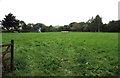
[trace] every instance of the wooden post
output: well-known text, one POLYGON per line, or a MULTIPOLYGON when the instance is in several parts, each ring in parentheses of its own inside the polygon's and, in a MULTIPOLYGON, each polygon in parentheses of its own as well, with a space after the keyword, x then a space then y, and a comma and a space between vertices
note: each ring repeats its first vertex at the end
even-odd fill
POLYGON ((12 45, 11 46, 11 68, 10 66, 11 70, 13 70, 13 66, 14 58, 14 40, 11 40, 12 45))

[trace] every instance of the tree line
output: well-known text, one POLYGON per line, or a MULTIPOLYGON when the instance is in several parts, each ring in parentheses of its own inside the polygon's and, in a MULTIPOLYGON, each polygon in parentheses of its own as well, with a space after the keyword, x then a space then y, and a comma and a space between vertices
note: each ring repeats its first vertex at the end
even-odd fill
POLYGON ((39 23, 35 23, 37 24, 30 23, 26 24, 25 22, 21 20, 21 21, 17 19, 16 18, 12 13, 7 14, 9 15, 5 15, 5 17, 1 22, 2 27, 0 28, 4 31, 7 31, 5 30, 9 31, 14 32, 12 31, 25 32, 38 32, 38 29, 41 28, 41 31, 44 32, 52 32, 67 31, 82 32, 119 32, 120 28, 120 20, 114 21, 115 20, 109 21, 109 23, 107 24, 103 24, 102 19, 99 15, 95 15, 97 16, 94 18, 93 17, 86 22, 73 22, 68 25, 61 26, 57 27, 51 26, 53 25, 47 26, 45 24, 39 23))

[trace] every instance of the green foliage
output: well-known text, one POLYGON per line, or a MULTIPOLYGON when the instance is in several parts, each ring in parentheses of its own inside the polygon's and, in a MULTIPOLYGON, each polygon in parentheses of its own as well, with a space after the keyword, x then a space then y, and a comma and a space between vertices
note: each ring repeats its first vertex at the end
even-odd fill
POLYGON ((80 31, 80 24, 76 22, 73 22, 69 24, 71 28, 72 31, 80 31))
POLYGON ((2 20, 2 23, 3 27, 4 27, 8 30, 12 29, 14 30, 18 30, 19 26, 19 20, 16 19, 14 15, 13 17, 13 14, 9 13, 9 14, 5 16, 4 20, 2 20), (13 28, 14 28, 15 29, 13 29, 13 28))
POLYGON ((101 31, 101 27, 103 23, 102 22, 102 18, 98 15, 94 18, 96 19, 93 19, 90 25, 90 27, 91 31, 96 32, 100 32, 101 31))
POLYGON ((69 25, 66 25, 58 27, 58 31, 70 31, 70 26, 69 25))
POLYGON ((51 25, 48 27, 47 26, 48 30, 46 31, 51 32, 59 31, 59 27, 58 29, 54 27, 51 25))
POLYGON ((31 24, 29 22, 28 26, 24 21, 20 21, 21 32, 22 31, 27 32, 25 31, 30 31, 31 27, 31 24))
POLYGON ((11 39, 14 39, 15 41, 14 50, 15 48, 15 53, 14 55, 15 59, 14 63, 15 69, 13 72, 6 74, 6 76, 117 76, 118 74, 118 43, 118 33, 90 33, 70 32, 66 34, 59 32, 49 32, 45 33, 3 33, 2 42, 3 43, 9 43, 11 39))
POLYGON ((118 21, 110 21, 107 26, 108 26, 108 31, 113 32, 119 32, 120 28, 120 20, 118 21))
POLYGON ((10 14, 6 15, 6 19, 5 17, 3 21, 2 19, 2 23, 3 27, 0 28, 4 31, 7 31, 4 29, 11 30, 21 30, 21 32, 38 32, 39 28, 41 28, 41 31, 44 32, 54 32, 65 31, 69 31, 84 32, 119 32, 120 28, 120 20, 115 21, 111 21, 107 24, 103 24, 102 19, 99 15, 95 15, 97 16, 94 18, 93 17, 86 22, 73 22, 68 25, 64 25, 59 27, 55 27, 51 25, 52 26, 46 26, 45 24, 39 23, 34 24, 30 23, 26 24, 24 21, 20 21, 14 18, 16 17, 12 15, 14 14, 8 13, 10 14))

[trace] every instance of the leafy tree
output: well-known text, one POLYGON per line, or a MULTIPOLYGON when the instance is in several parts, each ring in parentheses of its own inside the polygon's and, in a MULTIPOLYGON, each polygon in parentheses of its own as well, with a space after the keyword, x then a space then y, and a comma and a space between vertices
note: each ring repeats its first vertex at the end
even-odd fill
POLYGON ((34 24, 32 23, 28 23, 27 26, 31 28, 32 28, 34 24))
POLYGON ((38 32, 38 29, 41 28, 41 31, 44 32, 48 31, 48 27, 45 25, 41 23, 37 23, 34 25, 33 26, 31 29, 32 32, 38 32))
POLYGON ((120 26, 120 20, 118 21, 113 21, 115 20, 111 21, 108 23, 108 31, 111 32, 119 32, 120 26))
POLYGON ((43 26, 42 25, 41 23, 37 23, 35 24, 34 24, 30 31, 34 32, 38 32, 38 29, 43 26))
POLYGON ((87 31, 91 32, 93 29, 92 24, 91 24, 94 19, 93 17, 87 21, 86 24, 89 26, 86 27, 87 31))
POLYGON ((19 27, 20 26, 22 30, 26 30, 27 28, 26 27, 26 23, 24 21, 20 21, 19 23, 19 27))
POLYGON ((30 23, 28 23, 27 26, 27 30, 30 31, 34 24, 30 23))
POLYGON ((41 30, 42 32, 46 32, 48 29, 48 27, 44 24, 41 25, 41 30))
POLYGON ((4 20, 2 20, 2 25, 8 30, 12 29, 17 30, 19 29, 19 20, 16 19, 14 15, 13 17, 13 14, 9 13, 7 16, 6 14, 4 20))
POLYGON ((29 22, 28 26, 24 21, 20 21, 20 25, 18 26, 20 26, 22 31, 25 32, 29 32, 31 28, 31 24, 29 22))
POLYGON ((58 26, 58 31, 64 31, 64 26, 60 26, 59 28, 58 26))
POLYGON ((94 32, 100 32, 101 30, 101 26, 103 25, 102 20, 102 19, 98 14, 93 21, 92 20, 90 27, 91 25, 90 29, 94 32))
POLYGON ((70 31, 70 26, 68 25, 63 25, 65 26, 60 26, 58 27, 58 31, 70 31))
POLYGON ((86 22, 88 23, 93 23, 91 22, 95 19, 93 17, 86 22))
POLYGON ((68 25, 70 26, 72 31, 80 31, 80 24, 76 22, 73 22, 68 25))
POLYGON ((55 27, 51 25, 49 26, 51 27, 49 27, 52 32, 58 32, 59 30, 60 25, 59 27, 55 27))
POLYGON ((108 24, 103 24, 101 27, 101 31, 104 32, 108 32, 108 24))
POLYGON ((79 25, 79 31, 83 32, 84 31, 84 27, 85 23, 84 22, 80 22, 79 25))
POLYGON ((68 25, 64 25, 64 29, 63 27, 64 31, 70 31, 70 26, 68 25))
POLYGON ((53 32, 54 27, 51 25, 47 27, 47 31, 49 32, 53 32))

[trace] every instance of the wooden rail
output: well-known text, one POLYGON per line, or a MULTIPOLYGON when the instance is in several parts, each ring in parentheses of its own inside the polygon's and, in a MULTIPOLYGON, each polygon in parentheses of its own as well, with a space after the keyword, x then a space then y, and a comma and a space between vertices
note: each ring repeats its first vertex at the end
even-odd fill
POLYGON ((14 40, 11 40, 11 43, 7 44, 0 45, 0 47, 7 47, 6 51, 3 52, 0 52, 0 54, 2 56, 2 59, 0 60, 0 63, 2 63, 3 67, 2 68, 3 68, 3 72, 5 69, 6 71, 12 71, 13 70, 13 62, 14 62, 14 40), (7 58, 5 58, 5 55, 9 53, 10 54, 10 57, 7 58), (10 64, 6 64, 5 61, 10 60, 10 64), (10 50, 9 49, 10 49, 10 50), (8 50, 9 50, 9 51, 8 50))
POLYGON ((0 47, 2 47, 11 46, 13 44, 11 43, 7 44, 0 45, 0 47))

